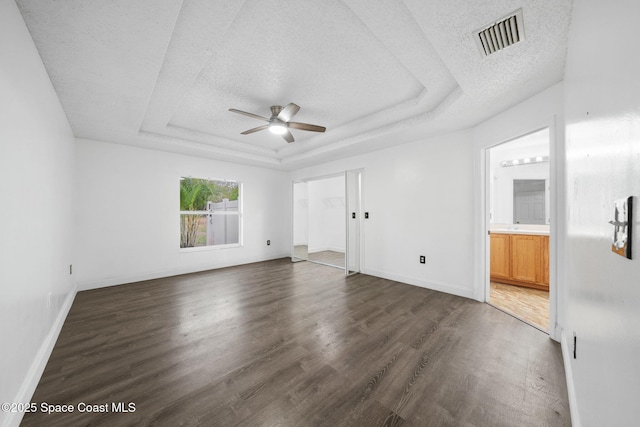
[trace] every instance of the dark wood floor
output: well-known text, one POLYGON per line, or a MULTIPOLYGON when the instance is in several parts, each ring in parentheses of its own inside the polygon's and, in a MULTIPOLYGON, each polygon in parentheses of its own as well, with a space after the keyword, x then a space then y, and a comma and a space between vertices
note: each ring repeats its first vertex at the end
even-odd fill
POLYGON ((75 405, 71 414, 25 414, 22 425, 70 426, 95 425, 330 426, 352 425, 371 426, 563 426, 571 424, 560 348, 544 333, 488 305, 474 301, 366 275, 344 277, 342 270, 307 262, 292 263, 284 259, 78 293, 32 401, 75 405), (76 409, 81 404, 108 405, 109 413, 81 413, 76 409), (115 413, 111 404, 134 402, 135 412, 115 413))

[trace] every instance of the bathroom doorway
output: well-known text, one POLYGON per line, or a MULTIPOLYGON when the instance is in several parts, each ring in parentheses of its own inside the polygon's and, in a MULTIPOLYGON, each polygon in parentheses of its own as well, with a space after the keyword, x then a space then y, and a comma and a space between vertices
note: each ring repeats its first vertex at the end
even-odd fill
POLYGON ((549 262, 551 178, 550 169, 550 148, 549 129, 546 128, 495 146, 487 150, 488 193, 489 197, 488 209, 489 291, 486 296, 486 301, 493 306, 514 316, 545 332, 550 332, 550 285, 549 262))

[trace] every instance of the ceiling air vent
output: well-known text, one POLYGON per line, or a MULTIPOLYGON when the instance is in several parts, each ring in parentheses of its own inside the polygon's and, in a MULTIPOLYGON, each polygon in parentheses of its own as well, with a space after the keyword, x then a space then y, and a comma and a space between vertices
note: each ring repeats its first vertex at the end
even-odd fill
POLYGON ((524 28, 522 16, 522 8, 500 20, 481 29, 474 32, 474 38, 482 56, 487 56, 524 40, 524 28))

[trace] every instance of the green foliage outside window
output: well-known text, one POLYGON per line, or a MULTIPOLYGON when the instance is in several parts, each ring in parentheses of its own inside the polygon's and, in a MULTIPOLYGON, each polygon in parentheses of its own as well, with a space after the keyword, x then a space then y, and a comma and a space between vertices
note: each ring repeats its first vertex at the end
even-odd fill
MULTIPOLYGON (((224 199, 231 201, 238 200, 239 192, 239 187, 237 182, 218 181, 194 178, 181 178, 180 183, 180 212, 193 211, 205 212, 207 208, 207 202, 220 202, 224 199)), ((201 230, 204 216, 195 214, 181 214, 180 220, 181 226, 180 243, 180 248, 199 246, 198 241, 202 234, 201 230)))
POLYGON ((237 182, 214 181, 210 180, 194 178, 182 178, 180 182, 180 211, 204 211, 208 201, 215 202, 219 202, 226 198, 231 201, 238 200, 239 191, 237 182))

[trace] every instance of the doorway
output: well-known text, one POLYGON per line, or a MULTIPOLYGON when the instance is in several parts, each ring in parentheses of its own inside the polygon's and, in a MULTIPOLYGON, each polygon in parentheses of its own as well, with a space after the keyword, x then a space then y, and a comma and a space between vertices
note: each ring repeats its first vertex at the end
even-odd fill
POLYGON ((489 282, 485 300, 489 304, 518 318, 545 332, 550 333, 550 283, 549 264, 551 171, 550 166, 550 148, 549 129, 546 128, 487 149, 488 213, 488 233, 489 282))
POLYGON ((293 183, 293 231, 292 262, 309 261, 343 269, 347 275, 360 272, 361 206, 361 196, 362 174, 360 170, 354 170, 335 175, 309 179, 293 183))
POLYGON ((345 212, 345 180, 344 173, 336 176, 325 177, 294 183, 294 244, 293 251, 294 261, 305 260, 340 268, 345 268, 346 239, 345 212))

